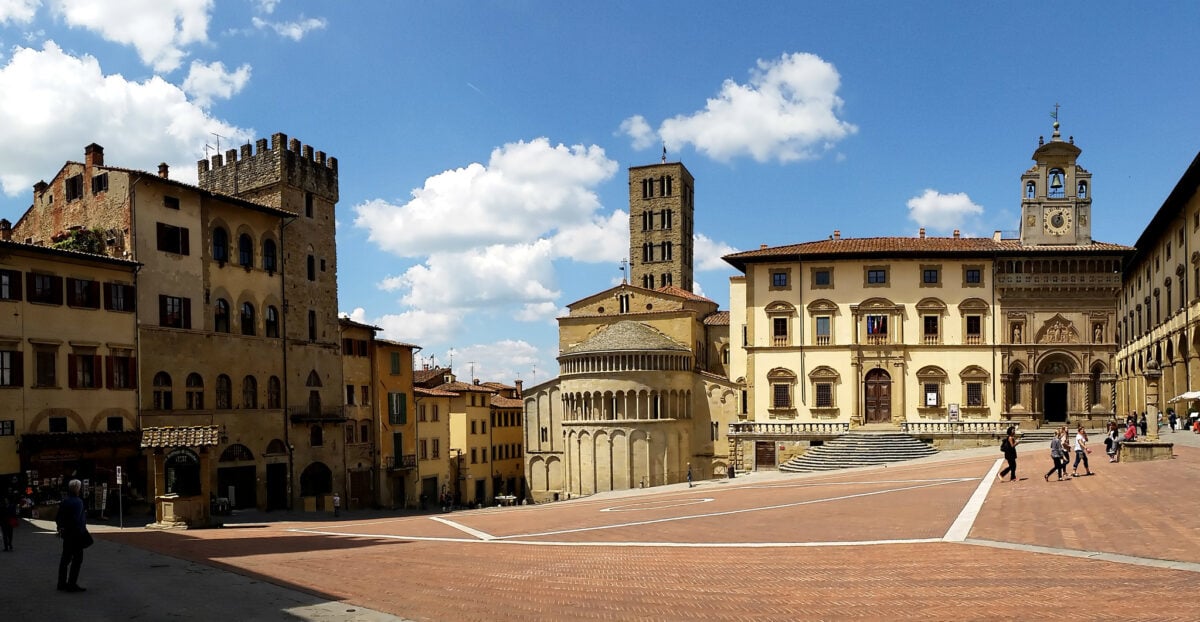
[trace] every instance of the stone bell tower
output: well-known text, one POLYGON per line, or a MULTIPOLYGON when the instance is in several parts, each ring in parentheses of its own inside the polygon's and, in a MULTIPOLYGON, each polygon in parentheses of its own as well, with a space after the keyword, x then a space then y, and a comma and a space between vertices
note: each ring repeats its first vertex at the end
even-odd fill
POLYGON ((1021 176, 1022 200, 1020 238, 1023 246, 1080 246, 1091 244, 1091 174, 1076 163, 1081 151, 1070 136, 1066 142, 1062 140, 1056 118, 1051 139, 1048 143, 1039 137, 1039 145, 1032 156, 1036 164, 1021 176))
POLYGON ((693 274, 694 178, 680 162, 667 163, 664 150, 663 163, 629 168, 630 256, 630 284, 651 289, 672 285, 692 291, 693 274))

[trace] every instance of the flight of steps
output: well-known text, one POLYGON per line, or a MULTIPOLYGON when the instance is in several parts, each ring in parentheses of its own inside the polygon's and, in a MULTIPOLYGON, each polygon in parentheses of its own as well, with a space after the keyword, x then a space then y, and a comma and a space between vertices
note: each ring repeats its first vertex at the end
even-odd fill
POLYGON ((841 436, 822 445, 810 448, 805 454, 788 460, 778 467, 781 472, 815 472, 904 461, 928 456, 938 453, 932 446, 906 434, 897 432, 879 433, 852 432, 841 436))

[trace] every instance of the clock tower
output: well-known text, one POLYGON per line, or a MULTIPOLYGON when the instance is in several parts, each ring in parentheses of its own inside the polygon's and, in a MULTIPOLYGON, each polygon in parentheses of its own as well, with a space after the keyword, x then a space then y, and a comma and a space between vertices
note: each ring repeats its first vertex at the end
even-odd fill
POLYGON ((1021 176, 1022 202, 1020 232, 1021 243, 1025 246, 1080 246, 1091 244, 1091 174, 1076 163, 1081 150, 1073 144, 1073 136, 1063 142, 1059 130, 1059 122, 1055 120, 1051 139, 1048 143, 1039 137, 1039 145, 1031 158, 1037 163, 1021 176))

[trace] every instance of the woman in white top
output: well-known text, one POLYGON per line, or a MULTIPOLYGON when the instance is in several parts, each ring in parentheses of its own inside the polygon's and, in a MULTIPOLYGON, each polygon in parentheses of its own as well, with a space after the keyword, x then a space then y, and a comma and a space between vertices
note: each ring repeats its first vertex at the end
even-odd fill
POLYGON ((1074 477, 1078 477, 1077 469, 1081 460, 1083 462, 1086 471, 1085 475, 1092 475, 1088 462, 1087 455, 1091 450, 1087 446, 1087 442, 1088 438, 1084 427, 1080 424, 1076 434, 1073 448, 1075 452, 1075 458, 1072 475, 1074 477))

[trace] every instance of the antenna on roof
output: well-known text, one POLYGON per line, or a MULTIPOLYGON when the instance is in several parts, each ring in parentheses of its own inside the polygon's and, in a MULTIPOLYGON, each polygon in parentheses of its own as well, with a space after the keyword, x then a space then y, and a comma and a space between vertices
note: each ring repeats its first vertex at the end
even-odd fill
POLYGON ((661 162, 665 164, 667 161, 667 150, 665 144, 665 140, 663 143, 662 155, 662 159, 661 162))
POLYGON ((622 259, 620 268, 619 268, 622 273, 622 284, 627 284, 626 273, 626 268, 628 263, 628 259, 622 259))
POLYGON ((470 361, 468 362, 470 374, 470 381, 473 383, 475 379, 475 361, 470 361))

